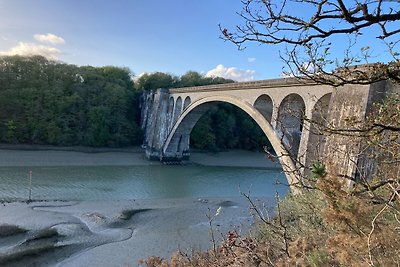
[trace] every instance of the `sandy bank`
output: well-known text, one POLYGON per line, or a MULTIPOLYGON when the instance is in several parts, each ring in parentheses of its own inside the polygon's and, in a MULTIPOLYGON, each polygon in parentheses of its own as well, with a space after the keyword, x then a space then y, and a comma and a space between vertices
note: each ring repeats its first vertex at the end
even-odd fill
MULTIPOLYGON (((105 151, 101 150, 93 152, 72 151, 64 150, 42 150, 47 147, 43 147, 39 150, 34 149, 34 147, 29 149, 20 147, 22 148, 18 150, 14 149, 0 149, 0 166, 132 166, 155 165, 162 164, 159 162, 147 160, 144 155, 144 151, 139 148, 132 148, 124 150, 113 150, 105 151)), ((199 164, 207 166, 227 166, 248 167, 271 168, 279 167, 279 164, 272 162, 266 158, 264 153, 238 150, 232 150, 232 151, 216 153, 192 153, 189 163, 199 164)))
POLYGON ((0 237, 0 266, 45 266, 136 266, 137 260, 153 255, 167 257, 173 252, 180 248, 184 251, 190 253, 190 249, 206 249, 212 246, 209 233, 209 221, 206 215, 210 213, 213 219, 212 226, 217 236, 239 226, 243 229, 247 229, 253 220, 250 215, 247 202, 243 198, 215 199, 185 199, 114 201, 58 202, 6 203, 0 206, 0 225, 16 225, 28 231, 5 237, 0 237), (22 253, 27 250, 40 247, 47 244, 47 249, 32 256, 22 253), (10 257, 14 252, 18 257, 10 257), (220 213, 215 215, 218 208, 220 213))

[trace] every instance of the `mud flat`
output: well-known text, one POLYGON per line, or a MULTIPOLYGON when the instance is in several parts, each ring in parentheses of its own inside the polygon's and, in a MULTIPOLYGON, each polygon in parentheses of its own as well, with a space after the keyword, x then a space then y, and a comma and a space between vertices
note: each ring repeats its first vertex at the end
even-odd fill
MULTIPOLYGON (((249 204, 243 198, 215 198, 211 199, 162 199, 119 201, 98 201, 64 202, 58 201, 23 203, 19 202, 3 203, 0 207, 0 266, 136 266, 139 259, 145 258, 152 255, 156 255, 166 258, 173 252, 180 249, 184 252, 190 253, 191 249, 195 250, 206 249, 212 247, 208 215, 212 217, 212 228, 216 236, 220 238, 221 234, 238 227, 243 231, 247 230, 252 223, 253 219, 248 208, 249 204), (8 227, 8 231, 3 230, 8 227)), ((264 199, 258 203, 269 202, 264 199)))

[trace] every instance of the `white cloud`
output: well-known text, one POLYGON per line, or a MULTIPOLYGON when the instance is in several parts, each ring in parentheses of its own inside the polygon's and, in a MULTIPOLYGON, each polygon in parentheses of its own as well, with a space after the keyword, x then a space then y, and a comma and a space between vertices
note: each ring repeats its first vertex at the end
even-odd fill
POLYGON ((248 59, 248 63, 249 61, 251 63, 256 61, 256 58, 252 57, 249 57, 248 59))
POLYGON ((65 40, 63 38, 50 33, 46 34, 35 34, 34 36, 35 40, 36 40, 43 43, 58 44, 65 44, 65 40))
POLYGON ((244 70, 233 67, 226 67, 221 64, 219 64, 213 69, 208 71, 206 75, 208 77, 217 77, 215 76, 222 77, 228 79, 230 79, 241 82, 242 81, 249 81, 254 80, 254 76, 255 72, 254 70, 244 70))
POLYGON ((136 81, 142 76, 148 73, 146 72, 141 72, 140 74, 136 75, 134 75, 133 80, 136 81))
POLYGON ((316 74, 321 73, 317 70, 319 70, 318 66, 316 66, 311 62, 303 62, 301 65, 300 69, 297 69, 293 71, 284 69, 282 73, 281 72, 281 77, 285 78, 294 77, 304 76, 306 74, 310 75, 312 74, 316 74))
POLYGON ((45 57, 49 59, 55 60, 59 58, 61 51, 53 47, 45 46, 32 43, 28 43, 20 42, 17 46, 13 47, 8 51, 0 51, 0 56, 3 55, 18 55, 25 56, 40 55, 45 57))

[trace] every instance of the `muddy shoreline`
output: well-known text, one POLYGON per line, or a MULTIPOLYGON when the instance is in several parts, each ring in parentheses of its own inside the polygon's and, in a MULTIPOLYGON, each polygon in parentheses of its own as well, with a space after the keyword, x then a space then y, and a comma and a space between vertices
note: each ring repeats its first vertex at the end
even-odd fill
MULTIPOLYGON (((0 145, 0 167, 21 166, 130 166, 159 165, 162 163, 155 161, 150 161, 145 158, 145 154, 143 149, 139 147, 134 147, 122 149, 102 148, 95 149, 91 148, 71 147, 28 146, 24 145, 20 146, 10 146, 0 145)), ((265 153, 240 150, 232 150, 218 153, 200 152, 192 152, 189 162, 183 162, 183 164, 198 164, 206 166, 243 167, 272 168, 280 168, 280 165, 267 159, 265 153)))
MULTIPOLYGON (((137 266, 138 260, 154 255, 167 258, 175 251, 180 250, 190 254, 192 250, 203 250, 212 247, 208 215, 213 218, 212 229, 219 238, 230 230, 239 229, 244 232, 251 226, 253 219, 250 213, 247 202, 241 198, 212 198, 208 199, 162 199, 140 200, 60 202, 56 201, 24 203, 19 202, 5 203, 0 206, 0 226, 13 225, 24 230, 1 238, 0 247, 0 266, 137 266)), ((260 204, 265 203, 269 200, 260 200, 260 204)))
MULTIPOLYGON (((243 197, 194 199, 190 198, 170 199, 115 200, 111 201, 41 201, 28 203, 24 202, 1 202, 0 207, 0 266, 137 266, 138 260, 154 255, 166 258, 179 249, 190 254, 192 250, 203 250, 212 247, 208 215, 213 218, 212 227, 218 237, 232 229, 247 231, 253 222, 248 203, 243 197)), ((112 150, 82 151, 77 148, 64 150, 44 147, 20 147, 6 148, 0 146, 0 168, 11 166, 58 166, 153 165, 162 163, 146 160, 142 148, 131 148, 122 150, 112 150)), ((236 150, 218 153, 192 153, 189 164, 198 164, 210 166, 223 166, 273 168, 280 166, 267 161, 263 153, 236 150)), ((274 198, 259 199, 260 206, 274 207, 274 198)))

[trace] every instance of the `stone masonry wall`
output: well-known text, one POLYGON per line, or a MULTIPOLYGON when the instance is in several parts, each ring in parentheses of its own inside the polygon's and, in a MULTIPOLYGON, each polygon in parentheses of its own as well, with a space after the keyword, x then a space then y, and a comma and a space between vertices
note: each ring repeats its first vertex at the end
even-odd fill
MULTIPOLYGON (((354 130, 361 129, 362 123, 373 108, 373 103, 380 103, 388 93, 388 82, 384 81, 369 85, 346 85, 342 87, 336 88, 333 91, 328 114, 329 128, 334 129, 333 133, 328 134, 326 140, 324 157, 328 172, 344 177, 358 178, 361 177, 369 179, 373 172, 375 163, 364 156, 365 152, 361 142, 360 132, 355 131, 353 132, 345 130, 354 130)), ((352 180, 346 180, 350 186, 352 180)))

